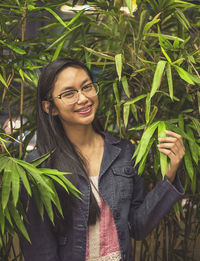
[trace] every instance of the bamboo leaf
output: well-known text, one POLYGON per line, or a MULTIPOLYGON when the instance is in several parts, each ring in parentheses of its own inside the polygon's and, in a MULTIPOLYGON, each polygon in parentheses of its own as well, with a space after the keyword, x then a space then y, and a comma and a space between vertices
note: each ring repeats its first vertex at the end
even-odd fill
POLYGON ((50 155, 50 153, 45 153, 47 154, 44 154, 38 158, 37 158, 30 163, 36 167, 38 166, 47 159, 50 155))
POLYGON ((161 50, 164 55, 165 56, 169 63, 170 65, 172 63, 171 59, 166 52, 162 46, 161 45, 161 50))
MULTIPOLYGON (((139 145, 139 149, 136 159, 135 165, 137 165, 140 161, 145 153, 147 147, 151 138, 155 131, 159 123, 160 122, 155 122, 149 126, 144 132, 140 141, 139 145)), ((135 154, 132 156, 135 157, 135 154)))
POLYGON ((8 88, 8 86, 1 73, 0 74, 0 80, 4 86, 8 88))
POLYGON ((115 100, 116 98, 117 103, 120 103, 119 93, 118 90, 117 83, 118 82, 114 81, 113 85, 113 89, 115 96, 115 100))
POLYGON ((138 175, 141 175, 142 174, 144 170, 147 157, 147 156, 152 145, 155 140, 155 138, 151 138, 149 142, 143 157, 140 163, 138 170, 138 175))
POLYGON ((135 105, 136 104, 130 104, 131 108, 131 111, 136 121, 138 121, 137 109, 135 105))
POLYGON ((169 90, 169 92, 171 100, 173 100, 174 96, 173 95, 173 83, 172 76, 171 67, 170 63, 167 63, 166 68, 167 78, 169 90))
POLYGON ((148 93, 146 100, 146 107, 145 116, 146 124, 150 123, 149 122, 149 120, 151 105, 151 101, 150 96, 148 93))
POLYGON ((19 54, 26 54, 26 51, 20 48, 13 44, 9 44, 4 42, 5 41, 0 40, 0 44, 1 43, 6 46, 10 49, 19 54))
POLYGON ((44 9, 51 13, 57 20, 58 22, 66 28, 71 31, 71 30, 66 23, 62 20, 60 16, 54 12, 51 8, 45 7, 44 8, 44 9))
POLYGON ((129 96, 130 98, 129 86, 127 81, 127 77, 125 76, 124 75, 121 79, 123 88, 128 98, 129 96))
POLYGON ((20 177, 24 186, 26 190, 31 197, 32 194, 31 189, 26 173, 22 167, 16 163, 14 166, 15 169, 12 171, 16 171, 20 177))
POLYGON ((162 60, 158 62, 154 76, 152 86, 150 96, 150 100, 156 92, 158 88, 159 88, 161 83, 162 77, 166 63, 168 62, 164 61, 162 61, 162 60))
POLYGON ((0 203, 0 220, 1 234, 4 235, 5 231, 5 218, 4 213, 1 202, 0 203))
POLYGON ((151 124, 155 117, 158 111, 158 107, 154 105, 153 110, 150 115, 149 119, 149 123, 147 124, 151 124))
MULTIPOLYGON (((165 173, 166 175, 167 161, 167 155, 166 155, 161 152, 160 153, 160 164, 162 176, 164 179, 165 173)), ((166 131, 165 133, 166 127, 165 123, 164 121, 160 121, 158 125, 158 138, 166 137, 166 131)))
POLYGON ((97 56, 98 57, 110 60, 115 61, 115 58, 104 53, 96 51, 90 48, 83 46, 87 51, 97 56))
POLYGON ((122 68, 122 54, 118 54, 116 55, 115 56, 115 60, 116 68, 119 79, 119 82, 121 80, 122 68))
POLYGON ((182 68, 176 65, 173 65, 176 70, 181 78, 185 81, 189 83, 190 84, 194 85, 194 83, 190 76, 190 74, 182 68))
POLYGON ((125 102, 126 106, 127 105, 133 104, 142 99, 148 96, 146 95, 148 94, 144 94, 139 96, 138 96, 132 99, 125 102))
POLYGON ((9 211, 14 221, 18 228, 26 239, 27 239, 30 244, 31 242, 29 236, 25 227, 19 214, 17 210, 12 204, 13 203, 9 202, 8 207, 9 207, 9 211))
POLYGON ((11 170, 7 168, 5 169, 4 170, 2 181, 2 205, 3 211, 6 207, 9 199, 11 188, 11 170))
POLYGON ((130 105, 128 105, 124 104, 123 109, 123 116, 125 129, 127 127, 128 123, 129 116, 130 110, 130 105))
POLYGON ((179 128, 181 128, 184 132, 184 125, 183 114, 179 114, 178 119, 179 128))
POLYGON ((62 48, 64 43, 65 43, 65 39, 59 43, 52 58, 52 61, 56 60, 58 57, 62 48))
POLYGON ((196 145, 194 134, 191 128, 187 126, 186 129, 186 131, 187 135, 191 137, 191 140, 189 140, 189 146, 191 153, 193 159, 196 164, 197 165, 198 165, 199 157, 199 149, 197 143, 196 145))
POLYGON ((12 188, 13 202, 15 207, 16 207, 19 197, 20 181, 20 177, 17 171, 15 171, 16 169, 14 165, 16 164, 13 162, 12 161, 11 178, 12 188))
POLYGON ((191 180, 193 181, 194 174, 194 170, 191 156, 188 144, 186 142, 185 147, 185 153, 184 160, 186 169, 191 180))
POLYGON ((197 91, 198 107, 199 113, 200 115, 200 91, 197 91))
POLYGON ((144 36, 149 30, 152 26, 160 21, 160 19, 155 19, 157 20, 153 20, 149 22, 144 26, 143 32, 144 36))

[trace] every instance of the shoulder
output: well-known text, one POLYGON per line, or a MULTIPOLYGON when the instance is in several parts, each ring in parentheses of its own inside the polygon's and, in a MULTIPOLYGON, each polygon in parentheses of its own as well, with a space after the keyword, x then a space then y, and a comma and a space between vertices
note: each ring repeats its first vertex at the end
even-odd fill
POLYGON ((105 143, 115 147, 118 147, 120 149, 120 153, 121 157, 127 159, 127 158, 132 159, 132 157, 134 153, 136 148, 135 144, 134 144, 129 140, 122 138, 117 137, 104 132, 103 134, 105 142, 105 143))
POLYGON ((40 151, 38 150, 40 149, 36 149, 32 150, 30 153, 29 151, 25 158, 25 161, 30 162, 31 162, 36 159, 40 157, 42 155, 40 151))

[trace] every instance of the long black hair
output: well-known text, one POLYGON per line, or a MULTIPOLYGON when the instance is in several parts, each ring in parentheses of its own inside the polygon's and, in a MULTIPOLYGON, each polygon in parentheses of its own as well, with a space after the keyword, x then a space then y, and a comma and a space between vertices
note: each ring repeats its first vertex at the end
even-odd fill
MULTIPOLYGON (((61 171, 67 171, 72 172, 72 175, 66 175, 75 186, 78 185, 79 179, 79 174, 80 170, 84 173, 85 177, 89 180, 85 159, 77 149, 74 144, 70 141, 65 132, 61 122, 58 116, 52 116, 53 101, 50 102, 49 113, 44 112, 42 105, 42 101, 50 101, 50 100, 54 85, 59 74, 64 68, 70 67, 81 68, 86 72, 93 82, 93 78, 92 74, 86 65, 76 60, 67 58, 62 58, 54 61, 47 65, 43 70, 39 78, 37 94, 37 147, 42 154, 53 152, 49 158, 43 163, 43 166, 57 169, 61 171)), ((55 222, 57 231, 61 233, 63 229, 71 218, 68 213, 71 213, 70 208, 73 208, 73 196, 68 194, 57 185, 57 189, 63 210, 64 216, 64 220, 61 219, 57 213, 55 216, 55 222)), ((97 219, 100 215, 100 210, 96 200, 91 189, 88 224, 90 225, 95 224, 97 219)), ((92 124, 96 132, 100 132, 96 118, 92 124)))

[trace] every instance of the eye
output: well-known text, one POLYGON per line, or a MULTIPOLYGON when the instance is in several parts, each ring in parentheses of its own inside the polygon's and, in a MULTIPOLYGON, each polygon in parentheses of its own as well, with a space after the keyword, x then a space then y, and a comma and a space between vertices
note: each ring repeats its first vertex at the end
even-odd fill
POLYGON ((89 91, 93 88, 93 84, 91 83, 92 84, 88 84, 82 87, 82 90, 85 91, 89 91))
POLYGON ((74 96, 75 92, 74 90, 69 90, 71 91, 67 91, 61 94, 61 98, 70 98, 74 96))

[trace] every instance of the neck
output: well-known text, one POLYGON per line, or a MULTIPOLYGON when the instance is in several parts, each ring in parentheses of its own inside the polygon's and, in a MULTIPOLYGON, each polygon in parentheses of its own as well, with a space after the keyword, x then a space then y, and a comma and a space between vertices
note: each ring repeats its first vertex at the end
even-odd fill
POLYGON ((98 134, 95 132, 91 124, 90 125, 80 126, 74 126, 65 128, 65 132, 70 141, 77 147, 80 149, 85 148, 92 145, 94 141, 98 134))

